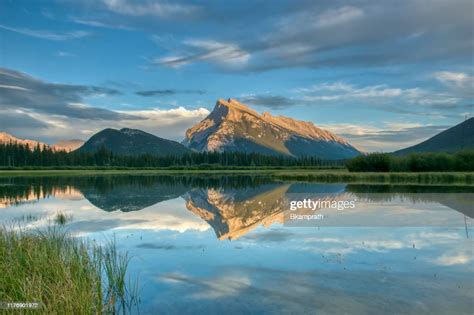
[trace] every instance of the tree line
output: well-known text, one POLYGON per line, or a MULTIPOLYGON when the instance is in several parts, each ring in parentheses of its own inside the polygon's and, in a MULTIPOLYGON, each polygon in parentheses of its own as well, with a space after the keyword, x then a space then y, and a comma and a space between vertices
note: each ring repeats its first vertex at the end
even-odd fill
POLYGON ((55 168, 82 167, 109 167, 132 168, 208 168, 231 167, 343 167, 343 161, 336 161, 324 160, 314 156, 300 157, 291 157, 272 155, 265 155, 254 153, 230 152, 196 152, 177 155, 158 156, 149 154, 137 155, 119 155, 103 147, 95 152, 77 152, 55 151, 48 147, 42 147, 38 145, 32 148, 25 144, 13 143, 0 144, 0 168, 23 168, 27 167, 36 168, 46 167, 55 168))
POLYGON ((464 150, 453 154, 443 153, 414 153, 404 156, 396 156, 386 153, 375 153, 359 156, 350 160, 346 161, 346 166, 350 172, 433 172, 466 171, 474 171, 474 150, 464 150))

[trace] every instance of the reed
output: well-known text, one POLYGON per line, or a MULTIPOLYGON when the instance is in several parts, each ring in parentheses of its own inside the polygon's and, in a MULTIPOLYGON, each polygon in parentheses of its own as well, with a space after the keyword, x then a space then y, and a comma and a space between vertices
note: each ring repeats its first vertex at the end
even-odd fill
POLYGON ((122 314, 130 313, 136 306, 138 310, 137 295, 137 285, 132 285, 126 281, 127 268, 130 260, 128 256, 118 253, 115 241, 101 247, 89 241, 74 237, 65 231, 61 223, 57 222, 44 230, 31 231, 22 229, 14 229, 4 227, 0 229, 0 300, 3 306, 7 303, 15 302, 39 303, 39 309, 21 309, 19 313, 28 314, 122 314))

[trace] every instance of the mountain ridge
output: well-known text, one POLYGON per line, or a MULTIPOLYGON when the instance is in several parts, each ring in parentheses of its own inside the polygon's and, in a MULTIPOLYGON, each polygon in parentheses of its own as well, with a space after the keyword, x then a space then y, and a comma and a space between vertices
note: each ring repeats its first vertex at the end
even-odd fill
POLYGON ((260 114, 254 110, 234 99, 219 99, 211 113, 203 120, 186 131, 185 138, 182 143, 189 148, 199 151, 234 151, 253 152, 267 154, 292 156, 315 155, 328 159, 341 159, 353 157, 361 153, 356 148, 349 144, 346 140, 316 126, 311 122, 301 121, 283 116, 273 116, 267 112, 260 114))
POLYGON ((439 133, 422 142, 410 147, 393 152, 394 155, 403 155, 411 153, 426 152, 444 152, 453 153, 460 150, 467 149, 474 149, 474 116, 462 122, 439 133))
POLYGON ((150 154, 162 156, 165 155, 180 155, 191 151, 178 142, 158 137, 152 134, 137 129, 123 128, 119 130, 111 128, 106 128, 91 136, 81 147, 76 150, 79 152, 95 152, 103 147, 112 152, 117 154, 128 155, 133 155, 150 154))

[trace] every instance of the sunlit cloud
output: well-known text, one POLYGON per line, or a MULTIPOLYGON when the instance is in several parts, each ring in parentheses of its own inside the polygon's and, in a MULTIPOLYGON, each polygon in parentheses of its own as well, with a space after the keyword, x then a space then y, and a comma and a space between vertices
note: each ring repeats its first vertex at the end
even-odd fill
POLYGON ((85 139, 106 127, 115 128, 121 128, 126 127, 140 129, 165 138, 180 140, 184 137, 185 130, 208 115, 209 111, 203 108, 191 109, 180 106, 176 108, 166 109, 157 108, 145 110, 116 110, 106 109, 111 97, 122 94, 119 90, 106 87, 62 84, 48 82, 37 79, 23 73, 6 69, 0 69, 0 87, 3 91, 0 95, 0 101, 2 105, 0 120, 6 120, 1 126, 17 136, 30 138, 32 129, 36 136, 51 142, 64 139, 80 138, 85 139), (104 107, 92 106, 87 102, 93 97, 104 103, 104 107), (29 121, 30 132, 24 124, 29 121))
POLYGON ((384 122, 382 125, 358 124, 345 123, 341 124, 321 124, 319 126, 347 139, 351 143, 364 150, 369 152, 378 151, 393 151, 416 144, 448 128, 448 125, 437 125, 414 123, 384 122))

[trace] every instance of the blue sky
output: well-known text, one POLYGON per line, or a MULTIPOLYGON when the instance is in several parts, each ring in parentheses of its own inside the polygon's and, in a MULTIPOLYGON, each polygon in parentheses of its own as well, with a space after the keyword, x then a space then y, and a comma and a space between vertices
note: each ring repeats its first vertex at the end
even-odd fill
POLYGON ((0 6, 0 129, 20 137, 36 139, 52 143, 60 139, 86 138, 105 127, 129 127, 142 129, 162 137, 182 140, 185 130, 205 117, 219 98, 236 98, 261 112, 265 111, 310 121, 348 139, 351 143, 366 151, 390 151, 416 143, 472 115, 473 107, 474 5, 472 1, 409 0, 401 1, 193 1, 186 2, 110 0, 94 1, 3 1, 0 6))

